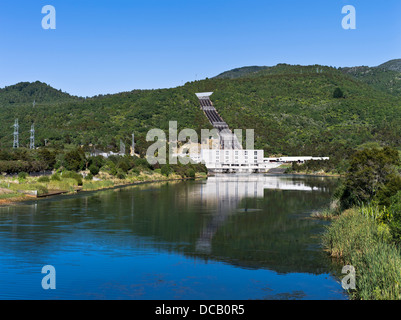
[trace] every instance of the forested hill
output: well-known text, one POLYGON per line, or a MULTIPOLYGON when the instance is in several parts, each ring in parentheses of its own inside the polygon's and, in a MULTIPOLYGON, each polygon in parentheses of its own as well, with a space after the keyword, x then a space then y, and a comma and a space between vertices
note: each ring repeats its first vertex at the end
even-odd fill
POLYGON ((0 89, 0 106, 14 104, 18 105, 26 103, 33 104, 33 102, 48 102, 52 103, 57 102, 62 102, 78 100, 80 98, 69 95, 69 94, 56 89, 46 84, 38 81, 32 83, 28 82, 21 82, 14 85, 9 86, 0 89))
POLYGON ((359 67, 343 68, 339 69, 346 74, 353 76, 354 78, 364 82, 372 86, 377 89, 384 91, 391 94, 397 95, 401 95, 401 59, 395 59, 382 64, 376 67, 371 67, 363 66, 359 67))
POLYGON ((262 66, 248 66, 250 67, 245 67, 237 68, 224 72, 216 76, 215 78, 220 79, 233 79, 242 77, 247 76, 250 74, 259 72, 260 71, 268 68, 270 67, 262 66))
POLYGON ((178 121, 179 128, 193 128, 199 132, 201 128, 211 128, 200 108, 195 92, 213 91, 212 99, 217 109, 232 129, 255 129, 255 143, 257 148, 263 148, 267 154, 330 156, 339 161, 353 149, 367 143, 379 143, 401 148, 401 99, 396 95, 344 71, 325 66, 294 66, 281 64, 275 67, 263 68, 236 78, 225 79, 215 78, 191 82, 177 88, 154 90, 139 90, 84 99, 70 96, 46 85, 40 97, 22 90, 12 90, 13 100, 9 102, 10 90, 0 89, 1 112, 0 117, 0 141, 2 149, 12 147, 12 125, 16 117, 20 121, 20 145, 29 145, 29 130, 31 123, 35 123, 37 146, 43 145, 46 138, 49 145, 61 147, 65 144, 86 145, 92 144, 101 149, 118 148, 120 139, 130 144, 131 133, 135 133, 138 150, 143 153, 146 149, 145 137, 148 130, 152 128, 168 129, 168 121, 178 121), (32 108, 34 98, 37 104, 32 108))
MULTIPOLYGON (((362 66, 338 68, 338 70, 372 86, 377 89, 396 95, 401 95, 401 59, 395 59, 374 67, 362 66)), ((323 66, 316 65, 305 67, 283 64, 279 64, 276 66, 271 67, 263 66, 257 66, 237 68, 224 72, 216 76, 217 79, 231 79, 249 77, 256 77, 269 74, 281 74, 303 72, 314 71, 319 72, 319 69, 323 66)))
POLYGON ((394 59, 380 65, 377 67, 379 68, 392 71, 396 71, 401 72, 401 59, 394 59))

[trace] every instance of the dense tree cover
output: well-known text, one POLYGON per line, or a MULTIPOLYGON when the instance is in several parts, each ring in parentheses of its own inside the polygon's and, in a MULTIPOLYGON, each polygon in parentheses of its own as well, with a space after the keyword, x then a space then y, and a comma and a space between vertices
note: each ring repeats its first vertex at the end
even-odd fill
POLYGON ((401 95, 401 72, 393 69, 389 69, 384 65, 377 67, 369 67, 363 66, 361 67, 343 68, 340 69, 343 73, 351 76, 358 80, 370 85, 375 88, 382 91, 395 95, 401 95))
POLYGON ((233 79, 242 77, 247 76, 249 76, 249 74, 258 72, 265 69, 267 69, 270 67, 262 66, 248 66, 250 67, 245 67, 237 68, 224 72, 215 77, 215 78, 220 79, 233 79))
POLYGON ((341 88, 336 88, 333 93, 333 98, 342 98, 344 97, 344 93, 342 92, 341 88))
MULTIPOLYGON (((339 205, 333 207, 333 213, 337 214, 349 209, 355 209, 371 221, 375 221, 380 232, 379 237, 386 242, 401 244, 401 168, 400 153, 395 149, 388 147, 382 148, 367 148, 356 151, 350 158, 349 165, 345 175, 335 193, 334 198, 339 205)), ((365 225, 361 225, 354 228, 365 228, 365 225)))
POLYGON ((0 172, 3 172, 11 174, 22 172, 37 172, 47 170, 54 168, 56 161, 56 153, 52 152, 47 149, 33 150, 25 149, 21 149, 9 150, 0 150, 0 172))
POLYGON ((383 145, 400 146, 398 116, 401 111, 399 99, 380 91, 352 78, 333 68, 314 66, 307 67, 280 65, 276 68, 268 69, 250 75, 246 78, 220 81, 215 79, 203 82, 203 89, 216 91, 211 97, 217 109, 232 128, 255 128, 256 148, 262 148, 269 154, 328 156, 340 159, 348 157, 356 147, 369 142, 376 141, 383 145), (338 86, 343 92, 347 99, 335 99, 332 94, 338 86))
POLYGON ((365 149, 355 152, 350 159, 350 165, 346 174, 342 188, 338 192, 339 199, 343 208, 347 209, 353 206, 376 201, 379 205, 387 204, 389 198, 397 193, 401 188, 401 179, 398 167, 400 164, 400 157, 398 151, 389 147, 379 149, 374 148, 370 149, 365 149))
POLYGON ((17 84, 0 89, 0 106, 8 105, 10 104, 14 105, 15 104, 28 103, 32 105, 37 103, 50 102, 61 102, 79 100, 84 98, 74 97, 60 90, 55 89, 48 85, 39 81, 33 83, 27 82, 21 82, 17 84))
POLYGON ((82 148, 78 147, 70 150, 50 150, 47 148, 41 148, 36 150, 24 149, 13 149, 9 151, 0 151, 0 173, 15 174, 22 172, 27 173, 42 172, 40 171, 51 170, 65 171, 69 172, 70 178, 79 179, 77 175, 73 174, 83 170, 89 170, 92 177, 98 175, 100 171, 106 172, 116 177, 121 179, 125 178, 128 173, 139 174, 142 172, 148 172, 156 170, 160 170, 161 174, 168 176, 173 173, 177 174, 184 178, 194 178, 196 173, 207 173, 207 168, 202 164, 192 164, 184 165, 180 163, 173 165, 159 165, 161 164, 150 165, 146 159, 125 155, 113 155, 107 158, 100 156, 93 156, 84 152, 82 148))
MULTIPOLYGON (((46 138, 48 146, 62 150, 66 144, 83 145, 85 151, 91 148, 118 151, 120 139, 128 146, 131 142, 131 134, 135 132, 136 152, 143 156, 151 142, 145 140, 148 129, 159 128, 167 132, 169 121, 178 121, 178 129, 193 128, 200 134, 201 128, 212 128, 199 107, 195 92, 213 91, 212 100, 218 111, 232 129, 255 129, 255 147, 264 149, 266 155, 292 155, 329 156, 339 163, 350 156, 353 150, 368 142, 377 142, 383 146, 401 147, 401 107, 399 99, 395 96, 379 90, 334 68, 319 66, 300 66, 278 65, 234 79, 209 79, 191 82, 177 88, 153 90, 138 90, 83 99, 69 96, 64 100, 59 97, 61 93, 57 90, 47 92, 46 99, 40 99, 33 93, 19 103, 6 103, 8 96, 24 94, 24 90, 18 90, 18 86, 0 91, 1 108, 0 119, 0 148, 5 151, 12 147, 12 125, 17 117, 20 124, 20 146, 28 146, 30 124, 35 123, 37 147, 44 146, 46 138), (336 88, 341 88, 345 99, 335 99, 332 94, 336 88), (32 99, 36 99, 36 106, 32 107, 32 99)), ((75 167, 82 167, 82 163, 78 161, 75 167)))

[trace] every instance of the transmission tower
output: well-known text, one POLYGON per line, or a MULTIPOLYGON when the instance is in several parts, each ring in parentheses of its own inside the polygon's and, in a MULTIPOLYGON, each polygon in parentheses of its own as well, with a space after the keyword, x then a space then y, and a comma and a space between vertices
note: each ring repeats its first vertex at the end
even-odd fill
POLYGON ((19 130, 18 119, 16 119, 14 125, 13 124, 14 130, 13 136, 14 136, 13 148, 19 148, 19 130))
POLYGON ((34 135, 35 133, 34 124, 31 125, 30 136, 30 149, 34 149, 35 148, 34 144, 35 146, 35 139, 34 135))

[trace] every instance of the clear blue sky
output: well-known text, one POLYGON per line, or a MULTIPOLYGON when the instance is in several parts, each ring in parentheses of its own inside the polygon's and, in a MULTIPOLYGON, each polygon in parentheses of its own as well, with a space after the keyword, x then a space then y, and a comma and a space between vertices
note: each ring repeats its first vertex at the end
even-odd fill
POLYGON ((376 1, 368 0, 252 0, 243 1, 233 0, 141 0, 45 0, 3 0, 0 6, 0 88, 23 81, 43 81, 54 87, 75 95, 88 96, 140 89, 175 87, 189 81, 211 77, 232 68, 254 65, 274 65, 278 63, 303 64, 320 64, 332 66, 377 65, 391 59, 401 58, 401 0, 376 1), (354 5, 357 13, 357 30, 344 30, 341 26, 343 5, 354 5), (56 30, 44 30, 40 24, 45 15, 40 12, 44 5, 53 5, 56 10, 56 30))

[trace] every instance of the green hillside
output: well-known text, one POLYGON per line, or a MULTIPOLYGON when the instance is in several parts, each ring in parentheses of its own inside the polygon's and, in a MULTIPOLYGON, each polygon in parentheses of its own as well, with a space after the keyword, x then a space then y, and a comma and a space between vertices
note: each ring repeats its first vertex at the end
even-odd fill
POLYGON ((395 59, 384 63, 378 66, 378 68, 392 71, 396 71, 401 72, 401 59, 395 59))
POLYGON ((20 145, 28 145, 30 123, 35 122, 36 140, 40 147, 46 138, 50 145, 62 147, 66 144, 85 145, 92 144, 101 149, 117 149, 121 138, 129 145, 132 131, 136 135, 138 151, 144 153, 148 144, 144 141, 147 131, 152 128, 168 129, 168 120, 177 120, 180 128, 193 128, 199 132, 201 128, 212 128, 199 108, 196 92, 213 91, 212 100, 219 112, 232 129, 255 129, 255 145, 266 150, 266 156, 275 154, 296 155, 331 156, 338 163, 349 154, 350 150, 366 143, 375 142, 380 144, 401 147, 401 101, 397 96, 382 90, 376 85, 358 79, 355 75, 328 66, 294 66, 282 64, 249 73, 239 78, 225 79, 215 78, 187 83, 183 86, 170 89, 150 90, 139 90, 84 99, 71 96, 46 86, 40 98, 24 90, 0 89, 0 98, 2 109, 0 116, 0 142, 2 148, 10 148, 12 144, 12 125, 16 117, 20 120, 20 145), (335 88, 340 88, 344 94, 344 98, 333 98, 335 88), (32 107, 32 97, 35 97, 36 105, 32 107), (13 95, 12 101, 6 101, 13 95))
POLYGON ((397 71, 395 65, 387 65, 386 64, 376 67, 367 67, 367 66, 347 68, 342 68, 340 69, 342 72, 351 76, 358 80, 368 84, 377 89, 385 92, 399 96, 401 95, 401 72, 397 71))
MULTIPOLYGON (((360 66, 339 68, 338 70, 359 80, 370 85, 376 89, 381 90, 394 95, 401 95, 401 59, 395 59, 382 64, 376 67, 360 66)), ((329 68, 318 65, 304 66, 283 64, 279 64, 273 67, 257 66, 237 68, 221 73, 214 78, 219 79, 232 79, 250 77, 259 77, 264 75, 277 74, 311 73, 327 72, 329 68)))
POLYGON ((295 65, 283 64, 279 64, 271 67, 263 66, 259 66, 245 67, 233 69, 222 73, 213 78, 216 79, 227 79, 248 78, 252 78, 264 76, 268 75, 281 74, 296 74, 311 73, 315 73, 330 72, 328 71, 334 72, 335 69, 326 66, 316 65, 307 66, 295 65))
POLYGON ((258 72, 265 69, 269 68, 270 67, 262 66, 248 66, 250 67, 245 67, 237 68, 224 72, 216 76, 215 78, 220 79, 233 79, 242 77, 247 76, 250 74, 258 72))
POLYGON ((17 84, 5 87, 0 89, 0 106, 11 105, 18 105, 22 104, 27 103, 32 105, 34 101, 37 103, 49 102, 52 103, 58 102, 75 101, 80 99, 70 95, 60 90, 55 89, 48 85, 39 81, 33 83, 27 82, 21 82, 17 84))

